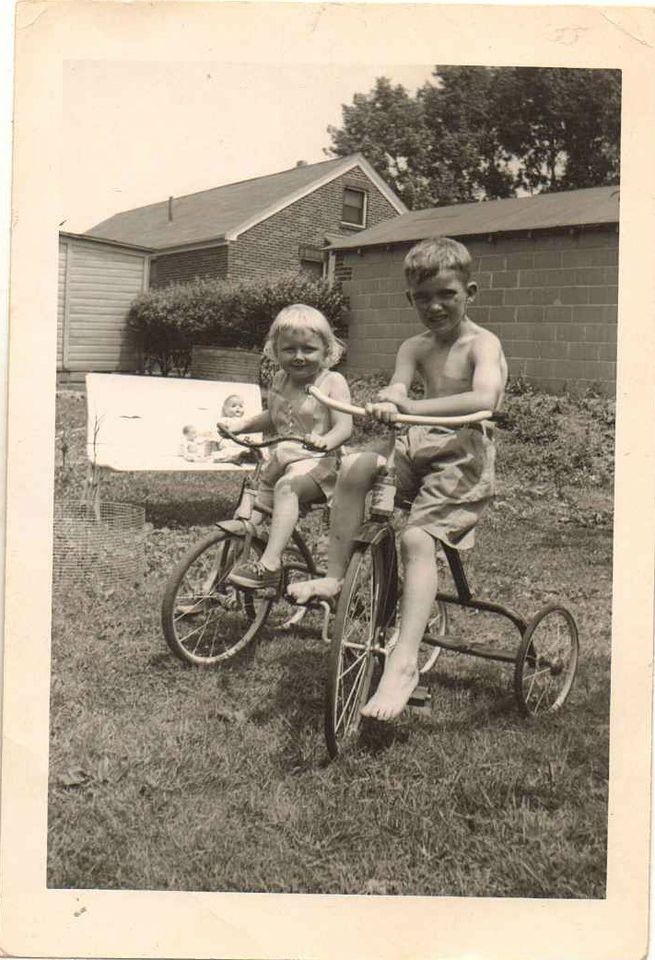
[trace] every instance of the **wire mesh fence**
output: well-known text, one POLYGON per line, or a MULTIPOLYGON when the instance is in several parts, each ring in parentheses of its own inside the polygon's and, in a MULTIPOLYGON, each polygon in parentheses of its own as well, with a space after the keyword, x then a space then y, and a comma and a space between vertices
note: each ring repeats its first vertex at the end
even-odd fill
POLYGON ((143 576, 145 569, 145 508, 131 504, 104 502, 93 504, 60 501, 54 503, 53 581, 57 586, 79 583, 97 584, 107 588, 133 583, 143 576))

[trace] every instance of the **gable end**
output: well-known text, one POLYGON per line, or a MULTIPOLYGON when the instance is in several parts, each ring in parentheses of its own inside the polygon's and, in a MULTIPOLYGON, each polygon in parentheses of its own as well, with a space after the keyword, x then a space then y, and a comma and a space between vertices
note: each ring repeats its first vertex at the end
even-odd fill
POLYGON ((237 240, 240 235, 301 199, 310 195, 332 181, 357 168, 384 197, 397 213, 404 213, 408 210, 403 203, 365 159, 361 154, 357 154, 352 157, 345 158, 343 162, 310 185, 292 193, 277 203, 261 211, 225 234, 225 240, 232 241, 237 240))

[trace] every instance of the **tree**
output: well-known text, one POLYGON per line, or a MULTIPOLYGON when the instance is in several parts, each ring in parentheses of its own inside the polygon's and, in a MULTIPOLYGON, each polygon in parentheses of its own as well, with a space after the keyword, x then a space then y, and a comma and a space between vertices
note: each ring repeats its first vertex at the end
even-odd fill
POLYGON ((561 190, 593 186, 617 182, 619 173, 620 107, 620 72, 611 70, 591 69, 512 68, 511 74, 499 77, 496 95, 497 112, 501 118, 500 139, 505 149, 517 158, 516 185, 532 192, 561 190))
POLYGON ((422 104, 424 128, 429 131, 430 143, 429 151, 430 163, 429 169, 423 171, 432 185, 435 203, 446 203, 512 196, 514 181, 510 166, 511 156, 504 150, 499 138, 498 120, 493 106, 496 97, 497 69, 483 67, 436 67, 433 74, 436 84, 426 84, 416 95, 422 104))
POLYGON ((350 106, 343 105, 343 126, 327 128, 333 143, 327 152, 340 157, 360 150, 392 185, 410 208, 517 195, 517 193, 561 190, 617 182, 619 174, 620 107, 620 71, 581 69, 466 67, 435 67, 432 80, 411 96, 402 85, 393 86, 387 78, 378 78, 370 94, 356 94, 350 106))
POLYGON ((354 94, 352 105, 342 106, 343 128, 328 126, 328 132, 332 139, 331 153, 336 156, 346 156, 355 152, 362 152, 369 161, 394 188, 409 207, 427 206, 432 198, 420 171, 423 164, 422 155, 428 145, 429 133, 424 127, 422 105, 416 98, 412 98, 402 85, 393 86, 387 78, 380 76, 369 94, 354 94))

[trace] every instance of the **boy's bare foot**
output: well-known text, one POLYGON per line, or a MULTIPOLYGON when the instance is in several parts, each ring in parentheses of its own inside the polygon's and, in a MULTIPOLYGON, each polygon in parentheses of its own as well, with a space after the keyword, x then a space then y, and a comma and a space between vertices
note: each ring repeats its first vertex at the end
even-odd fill
POLYGON ((362 715, 384 721, 393 719, 400 715, 411 696, 419 680, 419 674, 415 661, 402 660, 396 655, 396 651, 392 651, 387 657, 382 678, 375 694, 361 710, 362 715))
POLYGON ((342 581, 338 579, 330 577, 327 577, 318 579, 293 583, 289 585, 287 592, 291 599, 298 604, 303 604, 314 598, 329 600, 337 596, 341 589, 342 581))

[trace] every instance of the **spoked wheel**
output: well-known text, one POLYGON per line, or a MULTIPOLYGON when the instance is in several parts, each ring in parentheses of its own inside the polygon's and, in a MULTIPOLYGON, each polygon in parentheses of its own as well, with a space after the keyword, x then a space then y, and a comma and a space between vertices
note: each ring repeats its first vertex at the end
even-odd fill
MULTIPOLYGON (((424 635, 418 650, 418 668, 421 675, 427 674, 433 667, 442 649, 435 641, 445 636, 448 630, 448 617, 446 604, 439 600, 435 600, 433 604, 424 635)), ((392 651, 398 640, 400 628, 400 618, 398 613, 396 623, 387 641, 387 654, 392 651)))
POLYGON ((516 659, 514 680, 515 692, 521 710, 527 717, 556 711, 563 705, 573 685, 579 654, 579 640, 574 618, 567 609, 556 604, 549 604, 537 613, 527 626, 516 659))
POLYGON ((361 722, 360 710, 367 700, 378 658, 383 652, 382 605, 383 589, 386 583, 382 551, 377 547, 366 545, 356 549, 351 558, 340 595, 335 616, 327 682, 325 721, 325 734, 329 755, 334 758, 347 743, 355 738, 361 722))
MULTIPOLYGON (((201 540, 188 551, 174 570, 167 584, 162 605, 162 628, 168 646, 177 657, 190 664, 206 666, 230 659, 250 643, 257 635, 268 615, 273 599, 234 587, 227 583, 227 576, 237 560, 245 559, 243 537, 220 530, 201 540)), ((252 539, 249 556, 259 557, 263 550, 263 543, 252 539)))

